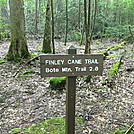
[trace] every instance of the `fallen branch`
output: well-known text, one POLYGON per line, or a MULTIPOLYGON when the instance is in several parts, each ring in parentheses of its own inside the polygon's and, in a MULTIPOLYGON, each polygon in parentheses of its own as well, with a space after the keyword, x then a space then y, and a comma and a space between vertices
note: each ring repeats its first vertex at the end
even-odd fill
MULTIPOLYGON (((35 60, 39 58, 41 56, 37 56, 25 62, 24 65, 26 65, 30 63, 30 62, 35 60)), ((21 67, 16 71, 12 77, 16 77, 16 76, 20 71, 21 69, 22 71, 23 66, 21 67)))
POLYGON ((127 133, 133 128, 134 124, 134 122, 125 133, 125 134, 129 134, 127 133))
POLYGON ((134 71, 134 67, 130 67, 132 68, 127 68, 126 71, 130 72, 134 71))

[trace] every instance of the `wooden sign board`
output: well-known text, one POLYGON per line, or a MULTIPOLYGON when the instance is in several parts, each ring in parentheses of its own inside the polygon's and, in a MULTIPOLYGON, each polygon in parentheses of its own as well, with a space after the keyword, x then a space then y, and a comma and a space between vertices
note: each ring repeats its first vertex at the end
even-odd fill
POLYGON ((82 55, 73 54, 67 55, 46 55, 44 54, 40 56, 41 58, 41 76, 44 77, 52 77, 69 76, 75 76, 92 75, 101 75, 103 70, 103 55, 101 54, 82 55))

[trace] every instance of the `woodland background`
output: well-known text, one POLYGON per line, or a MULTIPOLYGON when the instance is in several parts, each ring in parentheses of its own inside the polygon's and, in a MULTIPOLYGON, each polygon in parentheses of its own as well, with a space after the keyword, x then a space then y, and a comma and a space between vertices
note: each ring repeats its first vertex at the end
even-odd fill
POLYGON ((86 77, 88 76, 77 77, 76 86, 76 115, 80 120, 77 119, 76 124, 76 134, 88 134, 92 133, 105 134, 133 134, 134 118, 134 87, 134 25, 134 0, 0 0, 0 133, 4 134, 25 133, 38 134, 51 133, 49 134, 65 133, 64 125, 66 90, 59 91, 50 89, 50 82, 49 78, 40 78, 40 64, 39 55, 43 53, 65 54, 68 47, 72 45, 77 48, 78 54, 91 53, 100 53, 104 55, 104 68, 102 76, 98 76, 86 77))
MULTIPOLYGON (((89 21, 88 24, 90 32, 90 36, 95 39, 98 38, 118 37, 122 39, 131 38, 131 34, 129 28, 130 25, 132 32, 134 32, 134 27, 133 29, 134 21, 134 0, 115 0, 117 1, 111 0, 88 0, 90 1, 82 0, 51 0, 52 4, 50 4, 50 0, 24 0, 24 6, 23 6, 25 13, 25 31, 27 36, 35 37, 36 38, 43 37, 44 33, 46 18, 46 12, 47 4, 52 9, 50 15, 52 19, 53 16, 54 26, 54 37, 59 39, 65 40, 66 30, 65 31, 66 28, 68 33, 67 40, 70 41, 80 41, 85 31, 84 24, 85 19, 84 21, 85 15, 84 17, 85 3, 87 6, 87 13, 88 17, 87 17, 89 21)), ((9 14, 10 16, 9 5, 8 0, 1 0, 1 4, 0 17, 1 22, 0 23, 0 38, 9 38, 10 36, 10 23, 9 14)), ((52 27, 52 20, 51 22, 50 21, 52 27)))

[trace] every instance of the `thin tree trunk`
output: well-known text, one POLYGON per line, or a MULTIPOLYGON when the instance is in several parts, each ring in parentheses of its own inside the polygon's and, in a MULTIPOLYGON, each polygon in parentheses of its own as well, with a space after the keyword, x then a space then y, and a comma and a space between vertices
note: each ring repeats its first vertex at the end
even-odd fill
POLYGON ((51 8, 52 20, 52 42, 53 50, 53 54, 55 54, 55 50, 54 39, 54 19, 53 6, 53 0, 51 0, 51 8))
POLYGON ((35 16, 35 33, 38 34, 38 0, 36 0, 36 4, 34 5, 36 5, 35 16))
POLYGON ((90 54, 90 34, 89 36, 90 28, 90 17, 91 11, 90 13, 91 9, 90 11, 91 5, 91 1, 89 0, 88 7, 88 19, 87 16, 87 2, 88 1, 84 0, 84 23, 85 27, 86 39, 85 50, 85 54, 90 54))
POLYGON ((93 24, 90 36, 90 41, 91 41, 94 31, 96 19, 97 9, 97 0, 95 0, 94 7, 94 13, 93 20, 93 24))
POLYGON ((81 31, 81 0, 79 0, 79 3, 78 8, 79 6, 78 11, 78 27, 81 31))
POLYGON ((87 29, 87 0, 84 0, 84 25, 85 29, 84 27, 86 36, 85 50, 85 54, 87 53, 88 45, 87 44, 88 40, 87 42, 88 36, 87 32, 88 34, 87 29))
POLYGON ((91 30, 90 32, 91 26, 91 0, 89 0, 88 7, 88 21, 87 19, 88 23, 88 32, 87 30, 88 34, 88 39, 87 37, 88 44, 88 48, 87 53, 90 54, 91 52, 91 48, 90 44, 91 46, 90 41, 90 34, 91 30))
POLYGON ((82 45, 84 36, 85 26, 84 24, 83 26, 83 30, 82 28, 81 36, 80 45, 82 45))
POLYGON ((65 45, 66 47, 67 40, 68 28, 68 0, 66 0, 66 25, 65 38, 65 45))

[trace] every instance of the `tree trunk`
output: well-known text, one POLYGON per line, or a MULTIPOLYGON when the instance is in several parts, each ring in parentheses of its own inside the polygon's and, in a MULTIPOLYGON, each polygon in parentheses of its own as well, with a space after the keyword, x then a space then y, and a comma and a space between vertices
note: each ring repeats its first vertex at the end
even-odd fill
POLYGON ((86 39, 85 50, 85 54, 90 54, 91 50, 90 49, 90 22, 91 24, 90 20, 90 16, 91 12, 90 13, 91 9, 90 11, 91 5, 91 0, 89 0, 88 7, 88 16, 87 13, 87 0, 84 0, 84 19, 85 19, 84 23, 85 27, 86 39))
POLYGON ((66 47, 67 40, 68 28, 68 0, 66 0, 66 25, 65 38, 65 45, 66 47))
POLYGON ((35 3, 35 34, 38 34, 38 17, 39 19, 38 14, 39 14, 38 9, 38 2, 40 1, 36 0, 35 3))
POLYGON ((24 5, 23 0, 11 0, 9 1, 10 11, 10 15, 11 31, 11 43, 6 57, 7 59, 8 60, 17 62, 20 61, 20 60, 25 58, 25 59, 29 58, 30 55, 28 51, 27 43, 25 35, 24 26, 24 7, 23 9, 24 5))
POLYGON ((51 17, 50 4, 50 0, 48 0, 46 11, 46 16, 45 29, 44 34, 43 45, 42 52, 47 53, 51 53, 51 17))
POLYGON ((91 41, 94 31, 96 19, 97 9, 97 0, 95 0, 94 3, 94 12, 93 21, 92 28, 90 36, 90 41, 91 41))
POLYGON ((79 0, 78 7, 78 27, 80 30, 81 32, 81 0, 79 0))
POLYGON ((54 19, 53 6, 53 0, 51 0, 51 8, 52 20, 52 42, 53 50, 53 54, 55 54, 55 50, 54 39, 54 19))

